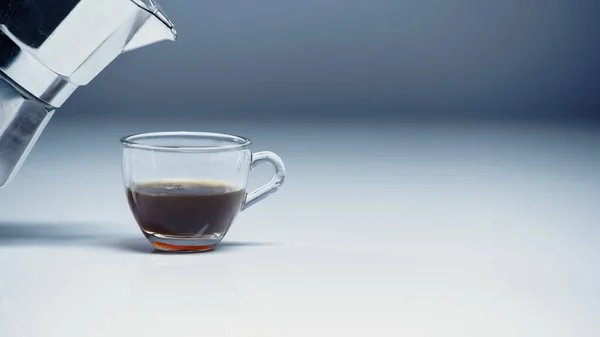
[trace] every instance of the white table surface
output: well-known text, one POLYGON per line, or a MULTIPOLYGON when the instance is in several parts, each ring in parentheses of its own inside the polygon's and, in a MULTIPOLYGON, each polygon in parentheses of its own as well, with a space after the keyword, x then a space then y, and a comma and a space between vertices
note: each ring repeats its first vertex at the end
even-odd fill
MULTIPOLYGON (((281 191, 241 214, 218 250, 199 254, 167 254, 155 252, 139 232, 129 212, 120 182, 120 149, 115 139, 126 133, 165 129, 156 125, 106 125, 99 130, 52 123, 15 181, 0 192, 0 337, 200 336, 275 337, 338 336, 583 337, 600 335, 600 132, 573 128, 492 127, 352 126, 293 127, 282 131, 254 126, 190 125, 185 129, 242 133, 255 139, 256 150, 273 149, 287 162, 288 179, 281 191)), ((252 187, 268 177, 268 169, 256 173, 252 187)))

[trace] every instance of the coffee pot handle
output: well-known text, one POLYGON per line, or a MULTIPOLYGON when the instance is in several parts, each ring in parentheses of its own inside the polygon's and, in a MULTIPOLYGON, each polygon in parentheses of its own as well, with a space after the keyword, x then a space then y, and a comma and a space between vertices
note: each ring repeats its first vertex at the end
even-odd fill
POLYGON ((275 153, 267 151, 258 152, 252 153, 251 165, 251 169, 253 169, 257 166, 264 163, 271 165, 274 169, 274 175, 270 182, 249 193, 246 194, 245 202, 242 207, 242 211, 262 200, 274 193, 283 185, 286 175, 286 171, 285 166, 281 158, 275 153))

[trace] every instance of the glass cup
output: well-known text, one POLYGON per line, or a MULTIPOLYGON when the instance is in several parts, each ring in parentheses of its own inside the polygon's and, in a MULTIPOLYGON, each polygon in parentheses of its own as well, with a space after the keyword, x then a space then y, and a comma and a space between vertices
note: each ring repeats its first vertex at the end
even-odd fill
POLYGON ((120 139, 123 149, 123 178, 130 208, 140 229, 149 241, 158 249, 169 251, 210 251, 223 239, 239 212, 244 210, 277 191, 283 184, 285 177, 285 167, 281 158, 272 152, 266 151, 252 153, 250 149, 251 140, 239 136, 215 133, 193 132, 157 132, 131 135, 120 139), (274 169, 274 176, 270 182, 250 193, 245 192, 251 169, 262 163, 271 165, 274 169))

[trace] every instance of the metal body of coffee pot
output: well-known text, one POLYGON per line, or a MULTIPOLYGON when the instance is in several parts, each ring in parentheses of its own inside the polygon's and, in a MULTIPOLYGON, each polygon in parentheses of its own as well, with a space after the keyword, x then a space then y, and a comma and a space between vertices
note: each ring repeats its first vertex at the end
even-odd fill
POLYGON ((121 53, 164 40, 176 40, 176 32, 173 25, 156 3, 151 0, 0 0, 0 187, 8 183, 17 172, 56 109, 61 106, 78 87, 87 84, 121 53))

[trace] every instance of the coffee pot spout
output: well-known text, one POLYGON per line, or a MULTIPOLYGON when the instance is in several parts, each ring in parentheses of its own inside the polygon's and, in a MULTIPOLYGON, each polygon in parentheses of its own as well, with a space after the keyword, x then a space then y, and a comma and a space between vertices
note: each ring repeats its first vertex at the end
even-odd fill
POLYGON ((177 37, 177 33, 172 22, 167 17, 165 13, 156 2, 149 0, 132 0, 133 3, 151 15, 145 17, 129 41, 122 50, 126 52, 162 41, 175 41, 177 37))

